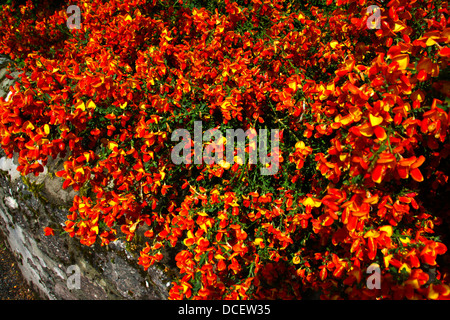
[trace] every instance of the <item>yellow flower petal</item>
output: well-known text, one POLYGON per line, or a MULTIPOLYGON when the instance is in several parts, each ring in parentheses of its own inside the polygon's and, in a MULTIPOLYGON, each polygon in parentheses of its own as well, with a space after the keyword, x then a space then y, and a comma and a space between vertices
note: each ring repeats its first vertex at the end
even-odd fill
POLYGON ((259 244, 263 243, 264 240, 261 238, 256 238, 253 243, 256 245, 261 245, 259 244))
POLYGON ((383 121, 383 117, 381 116, 374 116, 371 114, 369 114, 369 117, 370 123, 373 127, 378 125, 382 123, 383 121))
POLYGON ((305 147, 305 143, 303 141, 299 141, 295 144, 295 148, 298 149, 304 149, 305 147))
POLYGON ((407 265, 409 264, 403 263, 401 267, 399 268, 398 272, 400 273, 403 271, 401 270, 406 270, 409 275, 411 272, 411 268, 407 265))
POLYGON ((113 149, 118 147, 118 144, 115 142, 112 141, 108 142, 108 148, 111 150, 115 150, 113 149))
POLYGON ((382 231, 386 232, 389 238, 390 237, 391 237, 393 233, 393 229, 391 225, 386 225, 381 227, 380 226, 379 230, 382 231))
POLYGON ((84 102, 80 100, 81 101, 78 101, 75 105, 75 109, 82 109, 80 110, 85 111, 85 106, 84 102))
POLYGON ((308 197, 307 199, 303 201, 303 203, 306 207, 308 205, 312 207, 312 206, 316 207, 320 207, 321 203, 322 202, 312 199, 314 198, 308 197))
POLYGON ((230 163, 223 160, 222 160, 218 163, 223 169, 228 170, 231 166, 231 164, 230 163))
POLYGON ((400 22, 396 22, 394 26, 394 30, 393 31, 394 33, 399 32, 405 29, 406 28, 405 24, 400 22))
POLYGON ((399 65, 399 70, 405 70, 407 67, 409 63, 409 55, 407 54, 400 54, 393 58, 392 60, 397 62, 399 65))
POLYGON ((364 238, 369 238, 367 237, 376 238, 380 236, 379 232, 378 232, 375 230, 369 230, 369 231, 365 233, 364 238))
POLYGON ((93 111, 96 107, 95 103, 91 100, 90 99, 87 103, 87 109, 93 109, 93 111))

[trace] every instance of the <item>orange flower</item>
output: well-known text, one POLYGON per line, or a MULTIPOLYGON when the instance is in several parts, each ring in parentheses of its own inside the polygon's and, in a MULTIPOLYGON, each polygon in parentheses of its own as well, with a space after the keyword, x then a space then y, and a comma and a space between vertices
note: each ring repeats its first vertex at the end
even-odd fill
POLYGON ((400 177, 404 179, 408 178, 410 173, 413 179, 418 182, 422 182, 423 178, 422 174, 418 168, 418 167, 422 165, 425 160, 425 156, 419 156, 421 157, 417 158, 414 156, 407 159, 403 159, 399 161, 397 167, 397 171, 400 177))
POLYGON ((54 236, 54 234, 55 236, 54 231, 53 229, 49 227, 45 227, 44 230, 45 236, 51 236, 49 235, 54 236))

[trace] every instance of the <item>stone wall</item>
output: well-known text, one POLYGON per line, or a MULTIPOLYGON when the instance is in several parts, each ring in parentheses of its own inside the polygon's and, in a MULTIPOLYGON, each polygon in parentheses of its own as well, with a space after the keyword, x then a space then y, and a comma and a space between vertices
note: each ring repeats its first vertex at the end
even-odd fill
MULTIPOLYGON (((102 247, 98 244, 88 247, 80 244, 77 239, 70 238, 67 234, 51 236, 44 236, 43 228, 47 226, 63 226, 75 193, 72 189, 62 190, 62 180, 54 176, 54 172, 61 170, 63 161, 59 158, 48 162, 44 172, 37 177, 33 175, 22 177, 17 170, 17 157, 9 160, 0 149, 0 231, 6 239, 11 250, 18 257, 21 271, 26 281, 45 299, 167 299, 170 279, 160 267, 150 267, 146 273, 137 263, 138 252, 129 249, 129 245, 119 240, 102 247)), ((9 62, 6 58, 0 56, 0 96, 7 97, 12 80, 5 78, 6 68, 9 62)), ((20 72, 13 72, 12 76, 16 77, 20 72)))

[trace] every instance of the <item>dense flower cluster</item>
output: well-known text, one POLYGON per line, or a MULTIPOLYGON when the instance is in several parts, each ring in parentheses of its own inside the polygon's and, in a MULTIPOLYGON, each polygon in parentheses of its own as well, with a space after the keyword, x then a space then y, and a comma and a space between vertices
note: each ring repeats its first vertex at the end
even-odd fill
POLYGON ((450 91, 449 70, 450 16, 447 1, 395 0, 379 5, 382 21, 379 29, 368 28, 370 0, 339 0, 335 1, 227 0, 153 0, 71 1, 81 9, 81 29, 68 30, 66 8, 51 3, 38 4, 30 0, 23 6, 3 5, 0 20, 0 53, 9 55, 24 72, 13 88, 10 100, 0 100, 0 144, 9 157, 18 152, 21 173, 39 175, 49 158, 64 157, 64 169, 56 174, 64 180, 64 187, 79 190, 63 230, 88 246, 98 241, 103 245, 120 238, 141 243, 139 263, 146 269, 155 263, 161 263, 167 248, 175 248, 178 271, 170 289, 170 299, 298 299, 315 290, 324 299, 450 299, 446 254, 450 219, 447 205, 450 145, 449 141, 450 91), (273 176, 260 176, 259 165, 246 162, 174 165, 170 156, 174 144, 170 134, 181 127, 192 132, 194 121, 203 121, 204 128, 280 129, 279 171, 273 176), (367 268, 375 262, 381 267, 381 289, 367 288, 367 268), (141 230, 144 241, 134 239, 141 230))

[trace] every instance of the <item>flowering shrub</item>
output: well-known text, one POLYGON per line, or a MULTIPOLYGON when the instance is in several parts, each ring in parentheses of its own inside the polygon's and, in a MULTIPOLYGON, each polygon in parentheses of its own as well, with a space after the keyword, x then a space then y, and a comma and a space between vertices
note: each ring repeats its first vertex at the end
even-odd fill
POLYGON ((63 230, 89 247, 98 240, 103 246, 119 238, 132 242, 140 230, 143 234, 139 262, 145 269, 162 261, 168 247, 177 251, 173 262, 178 269, 170 290, 170 299, 299 299, 316 290, 323 299, 449 299, 450 293, 446 255, 450 222, 447 205, 450 145, 448 136, 450 91, 449 70, 450 23, 448 1, 394 0, 381 6, 380 29, 370 29, 368 7, 376 3, 364 0, 290 1, 268 0, 215 1, 188 0, 72 1, 81 8, 81 29, 68 30, 66 8, 50 1, 42 5, 30 0, 23 6, 3 5, 0 20, 0 53, 7 54, 24 73, 12 89, 10 100, 0 100, 0 144, 9 157, 18 152, 20 173, 38 175, 49 158, 64 157, 64 169, 56 174, 64 180, 63 187, 78 190, 63 230), (266 177, 260 174, 261 163, 236 162, 176 164, 171 161, 172 131, 183 128, 193 133, 194 121, 202 121, 205 129, 279 129, 279 171, 266 177), (366 286, 367 268, 375 262, 381 267, 381 289, 371 289, 366 286))

